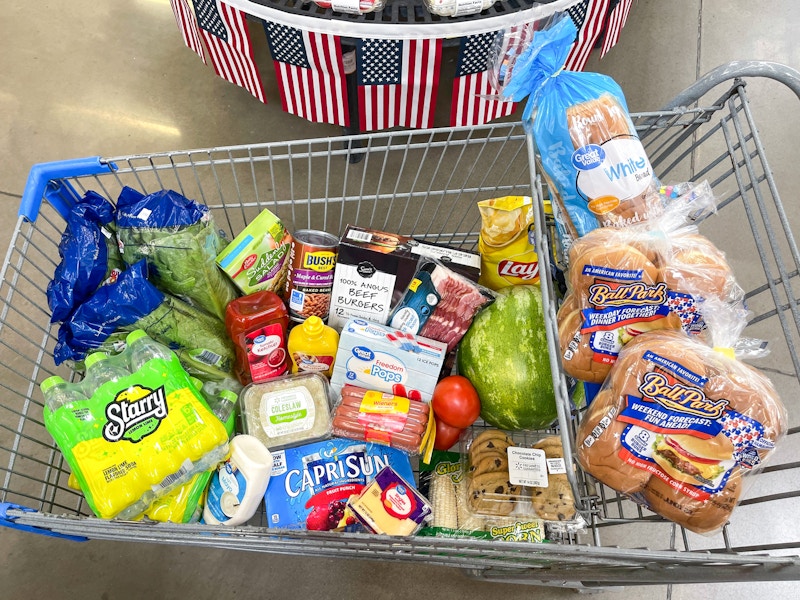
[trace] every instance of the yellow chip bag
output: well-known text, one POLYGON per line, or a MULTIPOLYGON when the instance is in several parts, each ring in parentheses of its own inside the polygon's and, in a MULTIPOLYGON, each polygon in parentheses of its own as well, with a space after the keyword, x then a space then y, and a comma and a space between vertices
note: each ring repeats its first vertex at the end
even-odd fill
POLYGON ((539 283, 539 271, 538 258, 533 241, 533 207, 532 198, 525 196, 507 196, 478 202, 482 223, 478 247, 481 257, 481 273, 479 284, 494 290, 514 285, 539 283))

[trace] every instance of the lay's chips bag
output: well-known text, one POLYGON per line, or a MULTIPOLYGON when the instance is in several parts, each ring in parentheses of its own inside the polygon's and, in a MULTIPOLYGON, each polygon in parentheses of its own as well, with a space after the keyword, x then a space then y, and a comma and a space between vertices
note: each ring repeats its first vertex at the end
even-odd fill
POLYGON ((533 205, 532 198, 524 196, 507 196, 478 202, 482 223, 478 247, 481 257, 481 273, 479 284, 494 290, 518 284, 534 284, 539 282, 539 266, 533 238, 534 234, 533 205))

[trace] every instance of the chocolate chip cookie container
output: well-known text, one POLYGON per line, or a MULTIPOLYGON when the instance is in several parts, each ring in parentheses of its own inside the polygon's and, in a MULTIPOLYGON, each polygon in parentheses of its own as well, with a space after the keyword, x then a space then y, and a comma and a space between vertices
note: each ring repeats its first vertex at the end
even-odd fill
POLYGON ((291 319, 300 323, 310 316, 316 316, 326 321, 329 311, 339 239, 323 231, 303 229, 295 232, 290 251, 289 272, 286 291, 291 319))
POLYGON ((461 440, 462 469, 465 475, 465 484, 460 487, 460 501, 466 511, 475 519, 513 519, 522 524, 538 519, 544 523, 545 529, 551 532, 572 533, 585 529, 586 523, 576 509, 575 500, 566 473, 571 464, 565 460, 561 439, 556 435, 507 432, 494 428, 473 427, 461 440))

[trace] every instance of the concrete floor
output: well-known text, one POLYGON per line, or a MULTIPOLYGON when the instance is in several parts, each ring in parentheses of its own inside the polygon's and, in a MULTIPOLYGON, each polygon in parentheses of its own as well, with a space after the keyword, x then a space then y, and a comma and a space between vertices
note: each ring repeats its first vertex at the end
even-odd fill
MULTIPOLYGON (((101 3, 84 0, 38 3, 7 0, 0 26, 0 128, 0 239, 7 240, 14 225, 18 200, 32 163, 93 155, 111 156, 167 150, 339 135, 339 127, 314 124, 282 112, 262 33, 255 29, 254 40, 269 103, 266 107, 243 90, 217 78, 182 43, 167 0, 137 0, 101 3)), ((375 598, 434 596, 440 598, 489 597, 520 598, 525 597, 556 598, 572 596, 574 591, 476 582, 451 569, 396 564, 289 557, 207 549, 114 542, 72 543, 0 529, 0 572, 4 599, 33 597, 126 599, 144 597, 167 598, 345 598, 365 595, 375 598)), ((757 3, 750 0, 686 0, 680 2, 636 1, 619 44, 602 62, 593 56, 588 68, 613 75, 625 90, 631 110, 655 109, 717 64, 736 59, 765 59, 800 67, 800 50, 794 32, 800 20, 800 6, 791 0, 757 3)), ((800 186, 800 176, 790 150, 798 134, 797 99, 774 84, 753 91, 755 108, 765 109, 757 119, 777 180, 787 200, 800 186)), ((796 597, 793 583, 694 586, 674 586, 672 598, 796 597)), ((664 598, 668 590, 663 586, 606 591, 603 598, 664 598)), ((448 125, 449 83, 442 83, 435 124, 448 125)), ((446 52, 444 60, 455 61, 454 53, 446 52)))

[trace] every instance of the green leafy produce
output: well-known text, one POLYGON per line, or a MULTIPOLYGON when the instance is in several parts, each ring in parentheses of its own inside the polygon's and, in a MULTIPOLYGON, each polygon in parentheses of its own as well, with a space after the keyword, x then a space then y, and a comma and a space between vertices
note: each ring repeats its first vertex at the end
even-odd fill
POLYGON ((215 260, 218 254, 227 246, 227 242, 219 233, 209 209, 185 198, 176 192, 167 190, 145 196, 129 188, 125 188, 118 201, 117 234, 121 246, 123 259, 130 265, 145 257, 151 270, 150 280, 161 290, 181 298, 223 320, 227 303, 239 296, 234 284, 218 269, 215 260))

